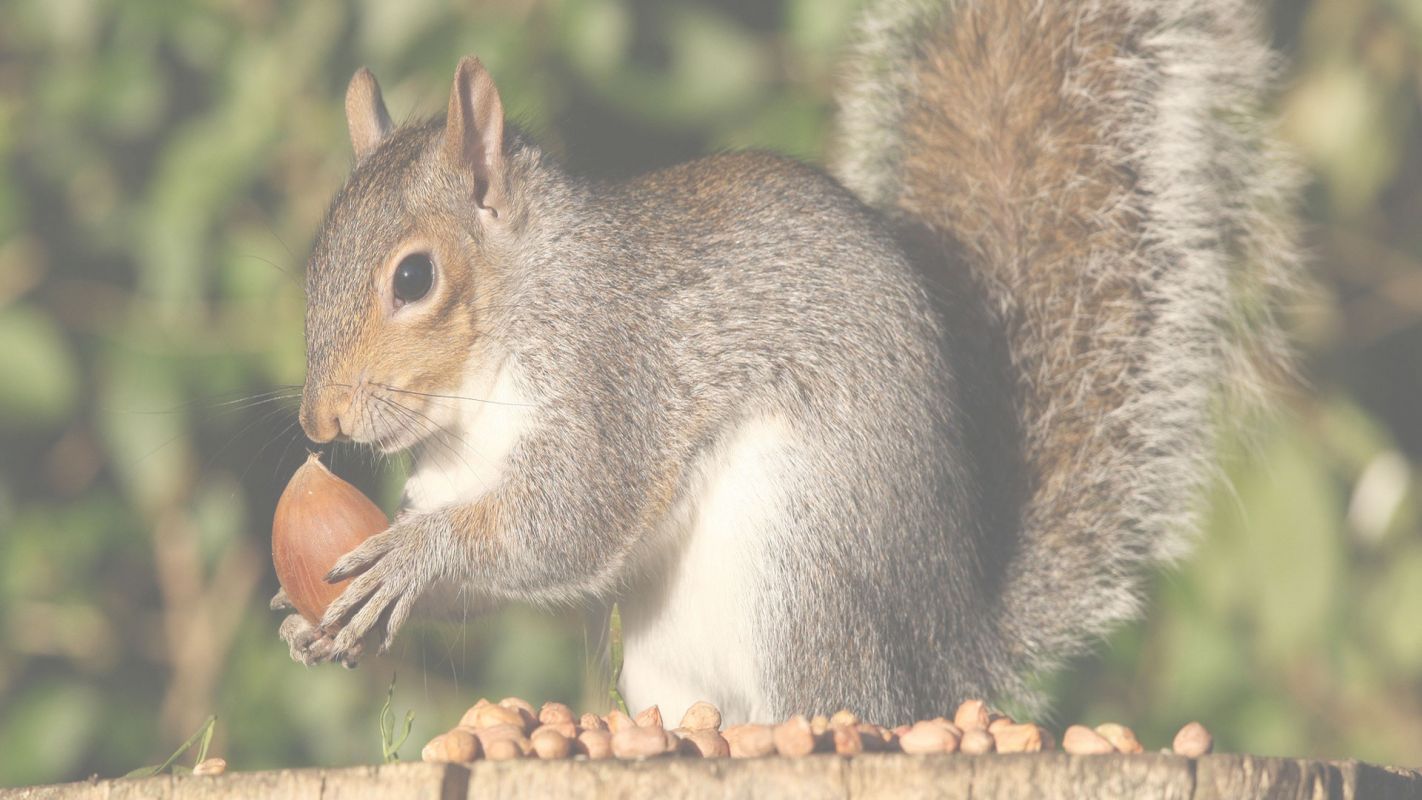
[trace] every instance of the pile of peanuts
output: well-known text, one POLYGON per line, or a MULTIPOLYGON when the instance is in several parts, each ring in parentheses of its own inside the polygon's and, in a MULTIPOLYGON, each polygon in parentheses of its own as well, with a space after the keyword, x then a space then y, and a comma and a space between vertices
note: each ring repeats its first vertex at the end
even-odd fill
MULTIPOLYGON (((537 711, 523 699, 510 698, 494 703, 481 699, 463 715, 458 726, 432 739, 421 751, 426 762, 465 763, 477 760, 608 758, 632 759, 676 755, 705 758, 803 757, 812 753, 834 753, 847 756, 868 752, 900 752, 912 754, 960 753, 971 754, 1041 752, 1056 748, 1052 734, 1034 723, 1019 723, 988 708, 982 700, 968 700, 958 708, 952 720, 942 717, 889 728, 862 721, 846 709, 829 716, 794 716, 780 724, 740 724, 721 730, 721 714, 715 706, 703 701, 691 705, 676 728, 666 730, 659 707, 653 706, 632 717, 616 709, 603 716, 587 712, 577 718, 568 706, 555 702, 546 703, 537 711)), ((1065 731, 1061 749, 1072 754, 1142 753, 1144 749, 1130 728, 1109 722, 1093 728, 1074 724, 1065 731)), ((1198 757, 1212 751, 1212 737, 1202 725, 1193 721, 1177 733, 1171 751, 1182 756, 1198 757)))

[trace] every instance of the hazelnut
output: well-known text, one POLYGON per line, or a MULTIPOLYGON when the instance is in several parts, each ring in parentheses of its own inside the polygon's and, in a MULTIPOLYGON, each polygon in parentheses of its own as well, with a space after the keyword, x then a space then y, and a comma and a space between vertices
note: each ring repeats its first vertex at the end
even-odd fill
POLYGON ((324 581, 324 577, 340 558, 371 536, 388 528, 389 523, 384 513, 355 487, 331 473, 313 452, 287 484, 277 504, 272 526, 272 558, 279 582, 292 604, 301 615, 314 624, 319 622, 329 604, 341 594, 350 579, 332 584, 324 581))

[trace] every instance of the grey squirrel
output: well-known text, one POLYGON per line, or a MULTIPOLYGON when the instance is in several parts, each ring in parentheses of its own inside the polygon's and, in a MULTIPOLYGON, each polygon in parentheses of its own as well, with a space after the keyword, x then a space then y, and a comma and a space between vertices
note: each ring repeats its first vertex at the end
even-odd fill
POLYGON ((1137 611, 1143 572, 1184 552, 1199 492, 1209 476, 1219 398, 1285 360, 1284 339, 1272 315, 1298 267, 1288 213, 1294 183, 1258 105, 1276 70, 1243 0, 881 0, 865 10, 848 64, 830 173, 766 153, 720 154, 617 183, 576 178, 508 122, 491 75, 472 57, 459 62, 445 117, 394 127, 370 72, 355 74, 345 104, 357 164, 322 225, 307 268, 307 377, 299 420, 315 442, 341 437, 417 454, 403 507, 390 527, 341 560, 327 579, 355 578, 317 627, 292 614, 281 631, 299 661, 353 660, 370 632, 388 644, 422 597, 454 592, 481 607, 512 599, 548 605, 620 602, 625 650, 621 690, 631 705, 680 709, 706 698, 731 722, 847 708, 874 720, 926 719, 972 696, 1040 708, 1028 678, 1059 663, 1137 611))

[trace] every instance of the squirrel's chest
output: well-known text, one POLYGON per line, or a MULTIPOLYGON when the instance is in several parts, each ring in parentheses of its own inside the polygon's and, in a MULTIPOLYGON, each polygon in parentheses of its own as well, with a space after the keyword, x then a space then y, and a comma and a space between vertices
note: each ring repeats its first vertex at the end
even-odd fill
POLYGON ((766 716, 772 707, 764 682, 766 648, 758 635, 757 613, 767 606, 762 600, 769 587, 776 585, 767 553, 780 533, 792 443, 788 427, 775 418, 760 417, 742 424, 698 464, 697 479, 663 522, 656 550, 647 557, 643 580, 621 600, 624 650, 621 690, 631 707, 638 709, 657 703, 672 721, 696 700, 710 700, 720 708, 728 724, 766 716))

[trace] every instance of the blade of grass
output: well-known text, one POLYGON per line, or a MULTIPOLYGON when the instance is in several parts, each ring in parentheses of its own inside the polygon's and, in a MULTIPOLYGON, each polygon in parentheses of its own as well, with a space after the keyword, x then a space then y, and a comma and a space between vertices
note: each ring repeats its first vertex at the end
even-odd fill
POLYGON ((622 629, 619 604, 613 603, 609 625, 610 633, 611 663, 611 680, 609 688, 609 695, 613 706, 626 714, 630 714, 627 705, 618 688, 623 661, 622 629))
POLYGON ((210 715, 199 729, 190 737, 160 765, 138 768, 124 775, 123 778, 140 778, 156 776, 172 768, 180 757, 193 746, 200 743, 198 761, 204 760, 215 729, 216 715, 210 715))

